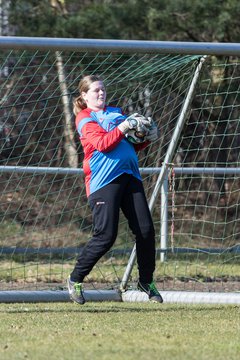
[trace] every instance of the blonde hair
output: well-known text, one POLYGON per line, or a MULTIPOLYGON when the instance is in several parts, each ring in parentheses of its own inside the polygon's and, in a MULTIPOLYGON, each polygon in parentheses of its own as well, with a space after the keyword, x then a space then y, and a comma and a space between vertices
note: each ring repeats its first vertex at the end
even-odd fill
POLYGON ((79 96, 73 100, 73 111, 76 116, 81 110, 82 110, 88 107, 82 96, 82 93, 88 91, 92 83, 98 81, 102 81, 102 80, 99 75, 87 75, 83 77, 79 83, 78 89, 79 91, 79 96))

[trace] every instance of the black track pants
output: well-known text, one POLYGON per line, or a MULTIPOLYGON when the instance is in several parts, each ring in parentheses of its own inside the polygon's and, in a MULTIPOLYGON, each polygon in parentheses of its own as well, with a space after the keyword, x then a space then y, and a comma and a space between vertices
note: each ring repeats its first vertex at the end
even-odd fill
POLYGON ((84 248, 77 260, 77 262, 71 276, 72 281, 82 282, 85 276, 89 274, 93 267, 102 256, 111 248, 115 241, 117 236, 119 217, 119 210, 121 209, 128 221, 131 230, 135 236, 136 240, 136 248, 139 273, 139 278, 141 282, 151 282, 153 277, 153 273, 155 269, 155 234, 152 219, 144 192, 143 186, 141 181, 129 174, 123 174, 109 184, 90 195, 89 202, 93 215, 93 236, 84 248))

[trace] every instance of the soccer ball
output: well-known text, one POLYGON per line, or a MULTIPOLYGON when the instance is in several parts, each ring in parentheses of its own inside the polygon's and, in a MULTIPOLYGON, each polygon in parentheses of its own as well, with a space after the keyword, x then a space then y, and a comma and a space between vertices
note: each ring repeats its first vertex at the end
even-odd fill
POLYGON ((132 143, 135 144, 143 143, 145 140, 146 132, 142 131, 138 131, 135 129, 133 129, 129 131, 128 132, 126 135, 127 140, 132 143))

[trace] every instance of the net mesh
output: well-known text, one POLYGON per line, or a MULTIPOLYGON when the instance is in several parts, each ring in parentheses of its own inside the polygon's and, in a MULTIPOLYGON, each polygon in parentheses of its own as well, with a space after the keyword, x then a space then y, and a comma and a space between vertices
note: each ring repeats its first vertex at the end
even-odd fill
MULTIPOLYGON (((92 221, 85 193, 84 179, 81 170, 83 152, 74 125, 72 101, 77 94, 78 83, 83 75, 98 74, 102 76, 107 86, 109 104, 122 107, 125 113, 139 112, 154 118, 160 130, 160 139, 139 153, 139 167, 145 169, 160 168, 172 137, 178 117, 187 95, 200 56, 90 52, 5 50, 0 54, 0 185, 0 251, 1 255, 0 290, 21 289, 54 289, 64 287, 66 278, 73 267, 78 253, 91 236, 92 221)), ((209 57, 204 65, 183 130, 180 135, 172 163, 169 167, 168 211, 168 246, 165 261, 160 261, 161 220, 160 215, 160 195, 155 204, 153 216, 156 231, 157 259, 156 280, 164 290, 236 290, 239 282, 239 173, 233 171, 239 166, 240 129, 239 124, 239 86, 240 66, 238 58, 209 57), (177 170, 186 168, 192 171, 186 172, 177 170)), ((118 287, 125 269, 134 241, 125 221, 121 214, 118 237, 114 246, 99 262, 86 279, 86 286, 97 289, 118 287)), ((146 195, 150 199, 158 176, 157 171, 142 174, 146 195)), ((137 279, 137 270, 134 266, 129 282, 134 285, 137 279)))

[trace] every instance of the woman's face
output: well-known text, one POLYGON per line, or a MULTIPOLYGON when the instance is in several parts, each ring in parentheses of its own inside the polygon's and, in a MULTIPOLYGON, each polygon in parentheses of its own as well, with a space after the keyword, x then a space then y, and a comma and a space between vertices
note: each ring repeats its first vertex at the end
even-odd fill
POLYGON ((106 92, 105 87, 102 81, 94 81, 90 86, 88 91, 86 92, 82 92, 82 96, 87 105, 87 107, 95 111, 103 109, 105 105, 106 97, 106 92))

